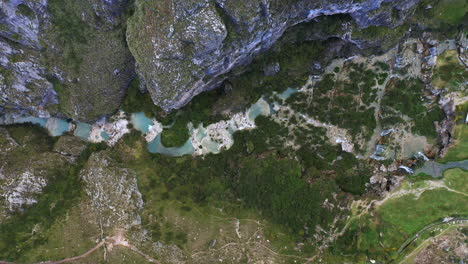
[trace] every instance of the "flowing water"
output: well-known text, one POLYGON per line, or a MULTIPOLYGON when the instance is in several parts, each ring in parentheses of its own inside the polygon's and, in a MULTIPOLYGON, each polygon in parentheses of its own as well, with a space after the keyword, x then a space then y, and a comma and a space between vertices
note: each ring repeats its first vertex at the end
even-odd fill
POLYGON ((158 153, 170 156, 176 156, 191 155, 195 150, 190 139, 182 146, 180 147, 170 147, 168 148, 162 145, 161 140, 161 135, 158 135, 153 141, 149 143, 147 147, 148 147, 149 152, 154 153, 158 153))
POLYGON ((443 177, 442 176, 444 171, 451 168, 462 168, 466 170, 468 170, 468 160, 462 160, 464 161, 450 162, 444 164, 433 161, 429 161, 425 162, 424 166, 420 168, 415 171, 415 174, 423 173, 431 176, 435 178, 443 177))
MULTIPOLYGON (((74 135, 84 140, 96 142, 103 141, 107 141, 111 139, 110 135, 103 124, 98 124, 92 125, 80 122, 71 122, 70 120, 57 118, 40 118, 28 116, 23 117, 3 116, 0 119, 0 125, 4 125, 22 123, 30 123, 38 125, 47 129, 52 136, 60 136, 67 132, 73 131, 74 135), (98 129, 97 134, 93 133, 94 129, 98 129)), ((158 153, 171 156, 176 156, 191 155, 196 151, 191 138, 181 147, 165 147, 161 142, 161 134, 159 134, 146 146, 151 153, 158 153)), ((203 153, 219 153, 221 150, 221 145, 206 134, 206 130, 202 125, 195 130, 191 129, 190 134, 196 133, 195 137, 201 144, 200 148, 204 149, 203 153)), ((252 123, 260 115, 268 116, 274 113, 270 104, 261 97, 256 103, 252 105, 246 112, 247 117, 252 123)), ((139 112, 130 114, 130 122, 135 129, 145 134, 149 133, 152 126, 155 125, 154 121, 146 116, 143 112, 139 112)), ((284 101, 299 90, 298 89, 289 88, 282 93, 276 95, 284 101)), ((231 140, 233 140, 232 135, 236 130, 231 125, 226 128, 231 140)), ((237 128, 237 130, 242 129, 246 128, 237 128)))
POLYGON ((146 115, 142 112, 138 112, 140 113, 135 113, 131 114, 131 123, 133 124, 134 128, 145 134, 146 133, 148 133, 150 128, 153 124, 153 122, 150 118, 146 117, 146 115))
POLYGON ((91 125, 85 123, 79 122, 77 122, 76 127, 74 133, 75 136, 79 137, 84 140, 88 140, 89 136, 90 138, 91 129, 91 125))

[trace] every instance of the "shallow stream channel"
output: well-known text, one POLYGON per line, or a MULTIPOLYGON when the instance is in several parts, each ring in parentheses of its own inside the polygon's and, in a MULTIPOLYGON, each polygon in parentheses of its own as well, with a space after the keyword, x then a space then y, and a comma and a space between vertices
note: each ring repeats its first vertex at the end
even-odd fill
MULTIPOLYGON (((205 127, 202 123, 197 127, 193 127, 192 123, 188 123, 190 136, 188 140, 181 147, 165 147, 161 141, 161 132, 169 126, 164 126, 155 119, 148 118, 143 112, 133 113, 129 115, 121 111, 107 120, 100 120, 94 124, 90 124, 52 117, 48 118, 43 118, 28 116, 0 116, 0 125, 6 125, 27 123, 31 123, 46 128, 49 132, 51 136, 60 136, 68 132, 84 140, 95 143, 104 142, 110 145, 114 145, 121 137, 130 132, 129 124, 142 133, 148 143, 146 148, 152 153, 158 153, 171 156, 196 155, 202 155, 210 153, 218 153, 225 149, 229 149, 234 143, 233 134, 237 131, 255 128, 255 119, 261 115, 268 116, 274 113, 273 106, 266 102, 265 98, 260 98, 256 103, 251 105, 245 112, 235 114, 228 120, 223 120, 209 125, 205 127)), ((281 99, 285 100, 298 91, 297 89, 288 88, 285 92, 276 95, 281 99)))

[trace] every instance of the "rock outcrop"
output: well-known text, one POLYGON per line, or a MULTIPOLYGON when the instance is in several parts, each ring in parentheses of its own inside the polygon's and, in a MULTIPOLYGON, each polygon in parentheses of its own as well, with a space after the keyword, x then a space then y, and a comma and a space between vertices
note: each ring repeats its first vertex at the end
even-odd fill
POLYGON ((58 176, 62 175, 68 172, 72 162, 64 156, 52 150, 45 132, 39 133, 35 131, 30 131, 26 134, 24 130, 33 127, 19 128, 14 127, 7 129, 0 127, 0 220, 14 211, 21 211, 24 207, 32 205, 38 202, 39 197, 45 187, 58 176))
MULTIPOLYGON (((155 104, 167 111, 181 107, 201 92, 218 87, 234 70, 249 64, 254 56, 272 47, 289 27, 324 16, 347 14, 356 26, 362 28, 375 25, 392 26, 401 25, 420 0, 365 0, 361 1, 257 0, 195 0, 135 0, 134 14, 130 17, 128 0, 81 0, 64 2, 59 0, 1 0, 0 5, 0 111, 45 117, 52 116, 61 116, 89 122, 114 113, 119 107, 134 72, 135 61, 143 85, 150 93, 155 104)), ((273 74, 276 68, 272 68, 269 74, 273 74)))
POLYGON ((146 86, 156 104, 167 110, 180 108, 201 92, 212 89, 220 85, 232 70, 249 63, 255 55, 271 47, 289 27, 303 22, 310 21, 317 17, 338 14, 349 14, 360 28, 375 25, 395 26, 401 23, 419 0, 404 1, 400 0, 390 1, 344 1, 340 0, 326 1, 292 0, 288 1, 278 0, 254 0, 250 1, 236 0, 197 1, 175 0, 155 1, 137 0, 135 14, 129 21, 127 36, 130 49, 136 60, 138 73, 146 86))
POLYGON ((92 154, 87 163, 86 167, 80 172, 80 176, 84 179, 86 185, 85 190, 91 202, 91 206, 95 212, 101 225, 106 228, 129 228, 141 223, 139 212, 143 207, 143 201, 137 185, 136 173, 130 169, 122 167, 105 152, 98 152, 92 154))
POLYGON ((133 74, 133 59, 125 44, 125 20, 122 15, 126 2, 122 0, 103 0, 99 1, 81 0, 75 1, 43 0, 39 1, 23 0, 1 0, 0 8, 0 111, 39 116, 64 116, 83 121, 94 121, 104 115, 110 115, 118 109, 133 74))

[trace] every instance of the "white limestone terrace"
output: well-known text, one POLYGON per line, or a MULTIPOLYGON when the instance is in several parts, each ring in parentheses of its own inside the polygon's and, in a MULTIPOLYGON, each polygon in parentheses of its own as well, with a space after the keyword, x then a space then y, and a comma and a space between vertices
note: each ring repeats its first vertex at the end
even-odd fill
MULTIPOLYGON (((42 126, 48 130, 51 136, 60 136, 66 132, 70 132, 84 140, 95 143, 104 142, 111 146, 115 145, 124 135, 131 132, 129 124, 133 125, 135 129, 143 133, 147 142, 150 143, 160 139, 158 137, 164 129, 163 125, 156 119, 149 119, 142 113, 133 113, 130 116, 121 110, 118 113, 107 120, 103 119, 91 125, 79 122, 73 123, 63 119, 55 118, 40 118, 28 116, 24 117, 7 116, 7 115, 0 117, 0 125, 4 125, 22 123, 31 123, 42 126)), ((262 98, 245 112, 233 115, 231 119, 208 125, 206 128, 202 125, 194 128, 192 123, 188 124, 191 135, 188 143, 193 149, 193 155, 202 155, 210 153, 218 153, 223 149, 227 149, 231 147, 234 142, 232 135, 235 131, 255 128, 254 120, 259 115, 268 115, 272 112, 267 102, 262 98)))
POLYGON ((224 149, 229 149, 234 144, 233 133, 240 130, 253 129, 256 127, 254 120, 259 115, 269 115, 271 112, 269 104, 262 98, 247 111, 242 113, 238 113, 232 116, 232 118, 226 121, 222 121, 208 125, 206 128, 202 125, 194 129, 190 123, 191 138, 192 144, 195 150, 193 155, 202 155, 210 153, 219 153, 224 149))

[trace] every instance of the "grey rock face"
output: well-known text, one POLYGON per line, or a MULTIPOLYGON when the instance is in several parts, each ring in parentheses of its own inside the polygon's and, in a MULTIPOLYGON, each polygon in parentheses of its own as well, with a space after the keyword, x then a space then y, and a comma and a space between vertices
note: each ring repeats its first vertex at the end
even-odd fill
POLYGON ((45 69, 41 62, 39 35, 39 29, 40 19, 45 19, 44 12, 47 2, 45 1, 0 1, 0 106, 23 110, 28 109, 35 114, 39 116, 48 115, 44 108, 45 105, 57 103, 57 96, 51 84, 45 79, 45 69))
POLYGON ((17 0, 8 1, 2 0, 0 3, 0 36, 11 39, 24 45, 29 46, 40 47, 38 36, 39 34, 39 16, 31 9, 44 10, 47 2, 45 0, 39 1, 32 1, 29 3, 25 1, 17 0))
POLYGON ((43 117, 54 115, 70 117, 77 120, 92 122, 104 115, 110 115, 118 109, 134 71, 134 57, 143 84, 149 91, 155 103, 166 110, 180 108, 200 92, 218 87, 234 69, 249 64, 255 55, 271 47, 289 27, 318 17, 339 14, 350 14, 358 26, 383 25, 390 26, 399 25, 418 0, 405 1, 401 0, 354 1, 264 0, 218 0, 214 1, 202 0, 189 1, 185 0, 135 0, 135 13, 128 22, 127 39, 130 52, 125 41, 125 11, 129 0, 80 0, 63 2, 58 0, 0 0, 0 111, 30 114, 43 117))
POLYGON ((319 16, 339 14, 350 14, 359 26, 364 27, 372 25, 398 25, 404 17, 405 12, 414 6, 419 0, 406 1, 400 0, 391 1, 373 0, 355 2, 338 0, 330 1, 293 0, 289 1, 271 0, 261 0, 245 1, 241 0, 193 1, 178 0, 174 1, 150 1, 136 0, 136 14, 130 19, 127 36, 130 49, 136 60, 138 73, 149 91, 155 103, 166 110, 178 108, 189 102, 192 97, 203 91, 217 87, 231 70, 249 63, 254 55, 269 48, 280 38, 287 28, 302 22, 309 21, 319 16), (396 20, 391 15, 392 9, 402 13, 401 18, 396 20))
POLYGON ((104 115, 110 115, 117 110, 133 75, 133 59, 126 46, 122 14, 128 1, 122 0, 103 0, 99 1, 83 0, 72 1, 44 0, 39 1, 27 0, 1 0, 0 8, 0 110, 21 114, 30 114, 43 117, 54 115, 70 117, 82 121, 93 121, 104 115))
POLYGON ((38 116, 47 116, 48 112, 46 111, 45 106, 58 103, 57 93, 53 90, 53 86, 46 78, 45 68, 41 63, 41 56, 38 51, 18 44, 0 40, 0 105, 2 106, 21 110, 26 109, 38 116))

